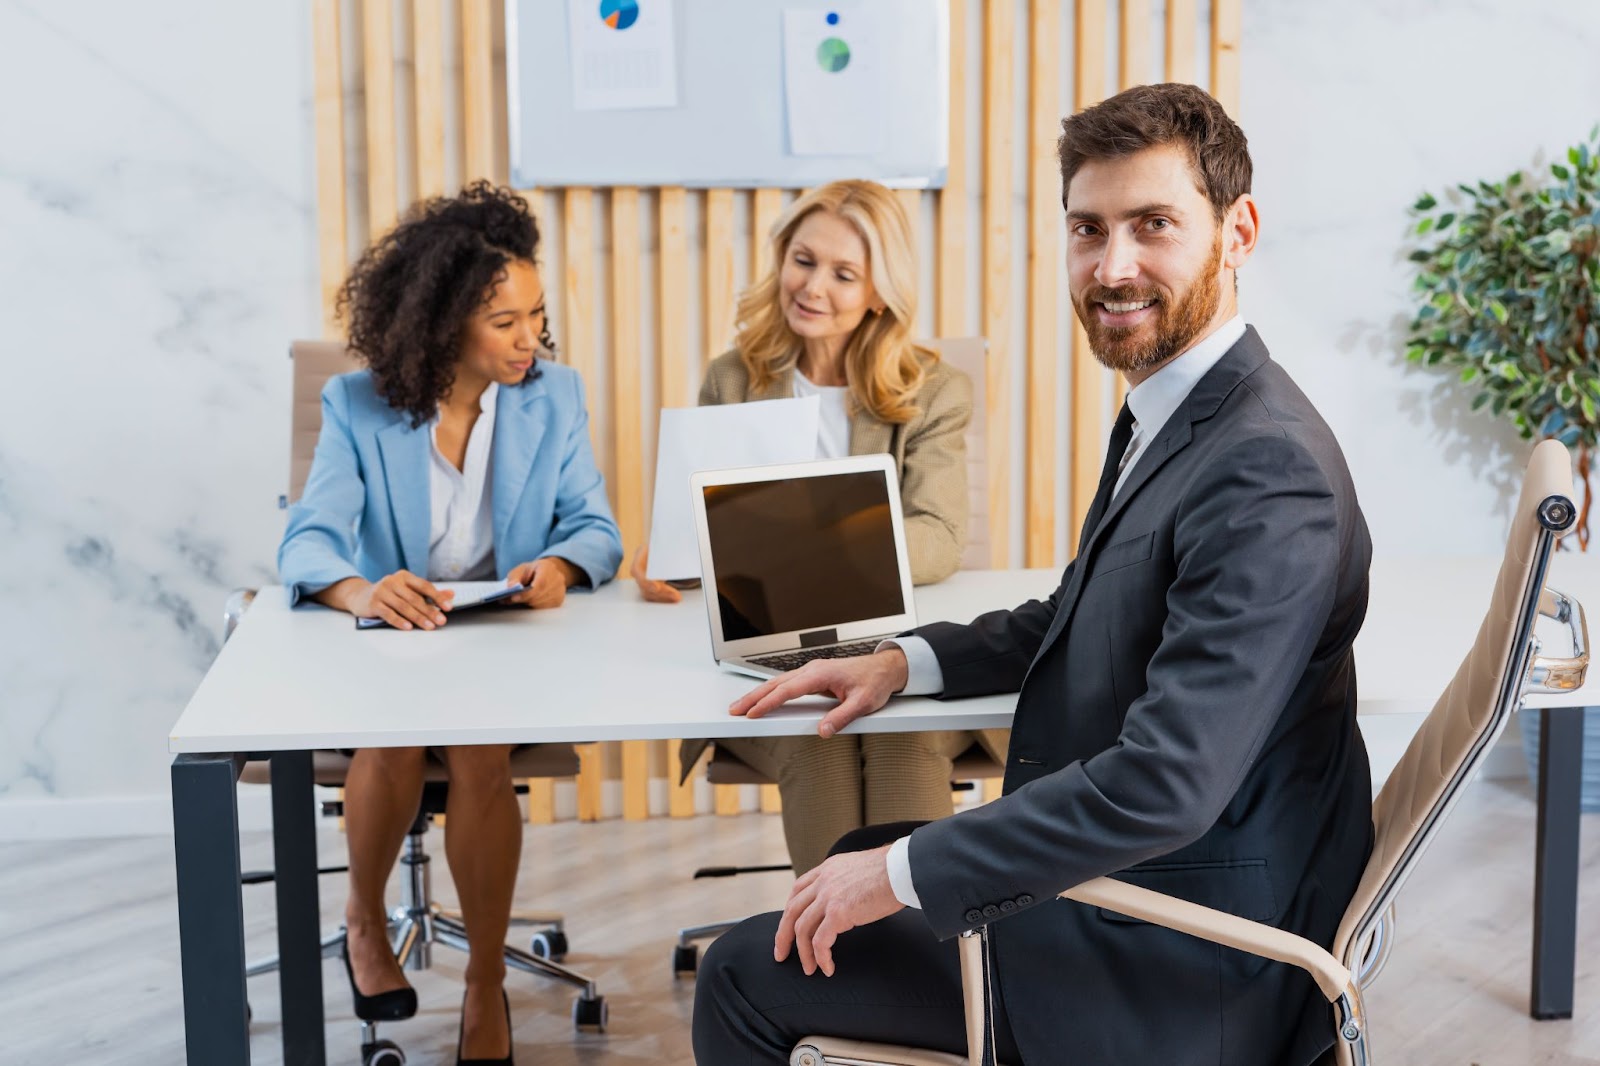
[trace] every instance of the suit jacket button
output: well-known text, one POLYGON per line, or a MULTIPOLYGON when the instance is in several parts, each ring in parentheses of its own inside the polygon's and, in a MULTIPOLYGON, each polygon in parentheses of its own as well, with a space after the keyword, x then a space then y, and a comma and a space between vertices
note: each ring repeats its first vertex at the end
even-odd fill
POLYGON ((1022 907, 1026 907, 1030 905, 1034 902, 1034 898, 1029 894, 1024 893, 1016 898, 1016 903, 1022 907))
POLYGON ((982 911, 975 908, 967 911, 965 915, 965 919, 968 924, 976 924, 982 921, 984 916, 982 911))
POLYGON ((1009 914, 1017 910, 1017 905, 1015 901, 1009 900, 1001 901, 1000 908, 1002 913, 1009 914))
POLYGON ((993 904, 985 906, 982 910, 982 914, 986 918, 992 919, 998 917, 1001 912, 999 907, 993 904))

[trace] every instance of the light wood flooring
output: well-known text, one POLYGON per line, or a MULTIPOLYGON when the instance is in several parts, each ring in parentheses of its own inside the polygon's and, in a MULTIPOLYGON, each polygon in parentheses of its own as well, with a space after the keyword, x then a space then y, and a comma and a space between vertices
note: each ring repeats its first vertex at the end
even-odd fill
MULTIPOLYGON (((1600 817, 1585 817, 1576 1021, 1535 1023, 1526 1016, 1534 808, 1526 787, 1494 780, 1473 787, 1401 898, 1397 951, 1368 998, 1378 1066, 1571 1066, 1600 1063, 1600 817)), ((610 1004, 611 1026, 605 1035, 573 1034, 569 1020, 571 993, 520 974, 510 980, 517 1060, 525 1066, 688 1063, 692 983, 670 977, 670 952, 676 927, 776 907, 784 899, 786 875, 766 874, 693 882, 688 875, 699 865, 784 861, 780 828, 774 815, 636 823, 564 824, 527 829, 518 905, 563 910, 569 922, 572 965, 591 974, 610 1004)), ((0 1063, 164 1066, 183 1062, 171 839, 155 838, 0 845, 0 1063)), ((412 975, 423 1005, 416 1019, 383 1028, 406 1049, 412 1065, 453 1062, 462 956, 436 947, 434 970, 412 975)), ((335 960, 324 966, 329 1063, 359 1063, 347 986, 335 960)), ((276 977, 251 979, 254 1062, 280 1065, 276 977)), ((247 948, 252 957, 273 950, 271 887, 246 887, 247 948)), ((343 898, 342 877, 322 880, 322 908, 328 927, 336 925, 343 898)), ((242 842, 247 867, 270 864, 270 837, 253 832, 242 842)), ((438 832, 430 834, 436 894, 452 899, 438 832)), ((324 863, 343 855, 342 838, 330 828, 320 835, 324 863)))

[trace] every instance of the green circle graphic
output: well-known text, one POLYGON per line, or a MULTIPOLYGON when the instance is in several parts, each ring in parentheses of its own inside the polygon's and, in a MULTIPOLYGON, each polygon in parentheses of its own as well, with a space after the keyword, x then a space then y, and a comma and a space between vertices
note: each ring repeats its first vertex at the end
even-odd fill
POLYGON ((831 73, 842 71, 849 63, 851 56, 849 47, 840 37, 829 37, 820 43, 817 50, 817 60, 822 69, 831 73))

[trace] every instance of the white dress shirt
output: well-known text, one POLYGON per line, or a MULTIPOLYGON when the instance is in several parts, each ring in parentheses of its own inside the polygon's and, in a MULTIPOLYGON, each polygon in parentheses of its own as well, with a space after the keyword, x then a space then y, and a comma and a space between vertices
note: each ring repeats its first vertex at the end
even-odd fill
POLYGON ((431 516, 427 579, 431 581, 485 580, 495 578, 491 489, 489 475, 498 385, 492 381, 479 399, 479 415, 470 432, 462 469, 458 470, 440 451, 437 439, 439 415, 429 423, 430 455, 429 477, 431 516))
POLYGON ((796 368, 793 377, 793 397, 819 396, 820 403, 817 458, 832 459, 847 457, 850 453, 850 433, 848 409, 848 386, 821 386, 812 382, 796 368))
MULTIPOLYGON (((1242 337, 1247 326, 1237 314, 1204 339, 1170 361, 1128 392, 1127 403, 1134 422, 1132 435, 1119 464, 1119 475, 1113 491, 1113 500, 1149 446, 1188 397, 1193 388, 1242 337)), ((907 658, 908 678, 901 695, 932 695, 944 691, 942 672, 932 648, 922 637, 909 636, 881 642, 879 648, 898 645, 907 658)), ((897 899, 905 906, 921 908, 912 880, 909 858, 909 835, 892 844, 888 858, 889 877, 897 899)))

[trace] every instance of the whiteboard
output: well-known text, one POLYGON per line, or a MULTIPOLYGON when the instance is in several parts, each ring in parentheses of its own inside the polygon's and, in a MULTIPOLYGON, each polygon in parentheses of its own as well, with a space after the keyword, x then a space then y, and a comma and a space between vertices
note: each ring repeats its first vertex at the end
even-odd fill
MULTIPOLYGON (((562 0, 506 0, 509 159, 512 184, 518 188, 575 186, 808 187, 843 178, 869 178, 893 187, 936 188, 944 185, 948 163, 949 65, 949 11, 943 0, 676 0, 677 108, 601 111, 575 109, 568 4, 562 0), (861 155, 792 155, 784 86, 784 12, 797 10, 838 14, 841 38, 850 41, 849 27, 873 26, 867 60, 883 64, 881 98, 860 100, 860 107, 880 109, 883 133, 874 153, 861 155)), ((600 0, 592 0, 598 19, 600 0)))

